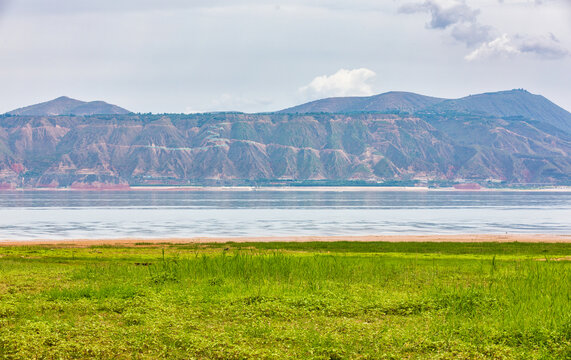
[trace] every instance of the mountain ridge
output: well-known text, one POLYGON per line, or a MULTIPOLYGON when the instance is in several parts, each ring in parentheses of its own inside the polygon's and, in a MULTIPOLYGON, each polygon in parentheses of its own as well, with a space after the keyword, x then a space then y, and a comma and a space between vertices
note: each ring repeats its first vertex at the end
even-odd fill
POLYGON ((476 112, 481 112, 490 115, 501 117, 523 116, 529 119, 545 122, 557 127, 566 131, 571 131, 571 113, 562 108, 540 95, 533 94, 523 89, 516 89, 512 90, 478 94, 456 99, 446 100, 431 107, 430 110, 445 111, 476 112))
MULTIPOLYGON (((566 132, 571 132, 571 113, 555 104, 541 95, 533 94, 523 89, 515 89, 506 91, 488 92, 455 99, 440 98, 422 95, 410 92, 393 91, 371 96, 357 97, 334 97, 317 100, 273 112, 279 114, 343 113, 377 112, 382 113, 406 113, 413 114, 419 112, 454 113, 478 113, 485 115, 500 117, 522 117, 554 126, 566 132)), ((62 96, 52 100, 16 109, 5 113, 9 115, 30 116, 50 116, 73 115, 77 116, 98 115, 129 114, 129 110, 101 101, 86 102, 62 96)))
POLYGON ((391 111, 414 112, 436 103, 443 101, 444 99, 421 95, 410 92, 394 91, 371 96, 361 97, 334 97, 316 100, 289 108, 277 111, 279 113, 300 113, 323 112, 337 113, 342 112, 384 112, 391 111))
POLYGON ((433 112, 451 112, 478 113, 500 117, 522 116, 529 119, 543 122, 561 129, 567 132, 571 132, 571 113, 540 95, 533 94, 523 89, 513 89, 504 91, 490 92, 468 96, 456 99, 437 98, 408 92, 400 92, 394 91, 366 97, 336 97, 316 100, 303 104, 277 111, 277 113, 286 113, 297 114, 326 112, 326 113, 380 112, 403 112, 412 114, 420 111, 433 112))
POLYGON ((93 101, 87 102, 78 100, 65 96, 61 96, 57 98, 49 101, 23 107, 7 112, 8 115, 31 116, 49 116, 72 115, 80 116, 91 115, 127 114, 131 112, 116 105, 110 104, 103 101, 93 101))

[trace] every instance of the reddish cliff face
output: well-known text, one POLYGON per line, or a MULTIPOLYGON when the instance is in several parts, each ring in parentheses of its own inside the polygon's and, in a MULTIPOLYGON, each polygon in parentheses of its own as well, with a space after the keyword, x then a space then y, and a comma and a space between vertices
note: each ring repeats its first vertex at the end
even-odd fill
POLYGON ((571 136, 565 132, 533 121, 454 113, 406 115, 364 113, 348 114, 286 114, 256 115, 229 113, 186 115, 139 115, 55 116, 0 116, 0 183, 42 187, 71 186, 77 188, 123 188, 128 184, 184 184, 190 181, 210 179, 303 179, 358 180, 457 179, 480 180, 491 179, 521 183, 563 183, 571 181, 571 136))

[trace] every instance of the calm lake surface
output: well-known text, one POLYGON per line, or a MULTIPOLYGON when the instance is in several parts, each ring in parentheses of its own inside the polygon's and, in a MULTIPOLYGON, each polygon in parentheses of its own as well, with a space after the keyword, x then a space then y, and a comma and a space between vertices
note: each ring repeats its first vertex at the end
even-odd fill
POLYGON ((321 235, 443 234, 474 233, 528 233, 571 234, 571 192, 402 192, 362 191, 341 192, 323 191, 151 191, 106 192, 47 191, 43 192, 0 192, 0 241, 13 240, 138 237, 143 238, 182 237, 294 236, 321 235))

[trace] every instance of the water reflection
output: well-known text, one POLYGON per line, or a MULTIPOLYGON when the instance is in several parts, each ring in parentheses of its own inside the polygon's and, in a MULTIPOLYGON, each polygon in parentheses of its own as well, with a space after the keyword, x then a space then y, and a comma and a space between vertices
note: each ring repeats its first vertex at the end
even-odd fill
POLYGON ((483 192, 278 192, 255 191, 239 192, 141 191, 137 192, 14 192, 0 193, 0 239, 40 239, 142 237, 265 236, 412 234, 484 233, 548 233, 571 234, 571 193, 483 192))

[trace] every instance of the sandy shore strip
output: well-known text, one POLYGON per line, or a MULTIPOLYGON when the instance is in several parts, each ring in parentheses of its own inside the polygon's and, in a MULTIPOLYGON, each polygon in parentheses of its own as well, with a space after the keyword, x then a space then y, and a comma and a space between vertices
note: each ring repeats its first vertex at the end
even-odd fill
POLYGON ((536 243, 571 243, 571 235, 543 234, 460 234, 458 235, 381 235, 359 236, 298 236, 276 237, 206 237, 184 238, 156 238, 152 239, 130 238, 104 239, 88 239, 54 240, 47 239, 35 240, 0 240, 0 246, 15 246, 40 245, 82 247, 104 245, 127 246, 141 246, 161 244, 221 243, 232 242, 305 242, 319 241, 324 242, 345 241, 368 242, 470 242, 474 243, 481 242, 513 242, 536 243))

